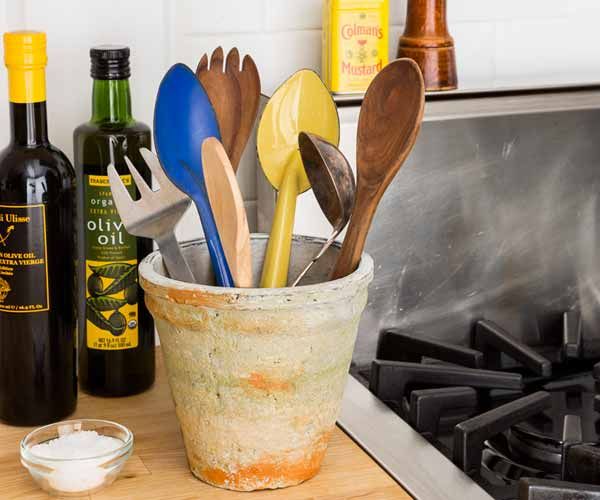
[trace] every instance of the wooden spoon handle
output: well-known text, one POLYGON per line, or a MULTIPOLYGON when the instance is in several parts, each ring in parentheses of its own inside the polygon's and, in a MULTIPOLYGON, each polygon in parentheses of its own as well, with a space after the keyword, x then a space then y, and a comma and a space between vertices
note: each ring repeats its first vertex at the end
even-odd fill
POLYGON ((248 223, 242 195, 232 166, 223 145, 214 136, 205 140, 202 145, 202 161, 206 188, 218 231, 230 269, 232 275, 237 288, 252 287, 252 258, 248 223))
POLYGON ((332 280, 342 278, 355 271, 359 264, 364 248, 369 229, 379 201, 376 194, 366 191, 367 195, 361 195, 366 190, 357 189, 357 196, 349 226, 343 242, 341 250, 331 277, 332 280))
POLYGON ((287 165, 279 190, 273 222, 262 271, 261 288, 277 288, 286 286, 290 259, 292 235, 298 192, 298 173, 295 165, 287 165))

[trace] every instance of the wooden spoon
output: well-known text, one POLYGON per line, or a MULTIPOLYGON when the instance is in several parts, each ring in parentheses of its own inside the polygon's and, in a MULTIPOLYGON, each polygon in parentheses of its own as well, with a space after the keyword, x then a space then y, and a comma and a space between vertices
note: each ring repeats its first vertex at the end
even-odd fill
POLYGON ((230 52, 227 58, 226 70, 227 74, 236 78, 239 87, 240 95, 240 109, 239 126, 229 155, 234 171, 237 171, 241 157, 253 128, 257 115, 260 98, 261 86, 259 74, 256 66, 251 56, 247 55, 244 57, 241 72, 239 68, 239 57, 237 49, 233 48, 230 52))
POLYGON ((223 146, 218 139, 212 137, 204 140, 202 147, 202 162, 206 187, 210 203, 226 257, 236 287, 244 288, 252 286, 252 260, 249 229, 242 195, 232 166, 223 146))
POLYGON ((357 139, 357 192, 351 220, 342 248, 332 275, 332 279, 341 278, 354 271, 359 264, 371 223, 380 199, 409 154, 413 147, 421 125, 424 109, 424 84, 422 75, 418 66, 413 60, 404 58, 393 61, 380 72, 372 81, 364 97, 359 117, 357 139))
MULTIPOLYGON (((239 84, 236 76, 224 70, 224 55, 223 48, 219 47, 213 51, 210 60, 210 68, 207 54, 203 55, 196 69, 196 76, 204 88, 215 111, 223 145, 228 155, 233 151, 235 141, 240 125, 241 108, 242 104, 239 84)), ((227 56, 226 67, 239 67, 239 54, 237 49, 232 49, 227 56)))

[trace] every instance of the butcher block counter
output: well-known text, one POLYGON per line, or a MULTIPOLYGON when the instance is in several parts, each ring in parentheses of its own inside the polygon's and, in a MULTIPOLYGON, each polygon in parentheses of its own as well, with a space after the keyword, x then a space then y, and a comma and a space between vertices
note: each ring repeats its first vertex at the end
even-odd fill
MULTIPOLYGON (((411 497, 338 427, 333 434, 322 469, 316 477, 298 486, 281 490, 240 493, 223 490, 206 485, 194 477, 188 469, 183 445, 166 377, 160 348, 157 352, 157 379, 153 388, 142 395, 125 398, 111 399, 97 398, 81 393, 74 418, 98 418, 116 421, 130 428, 135 436, 134 452, 118 479, 110 487, 84 498, 103 499, 142 499, 146 500, 165 499, 208 499, 215 500, 238 499, 285 499, 289 500, 322 499, 392 499, 407 500, 411 497)), ((1 499, 49 499, 48 495, 37 487, 19 461, 19 442, 30 429, 11 427, 0 424, 0 471, 1 499)))

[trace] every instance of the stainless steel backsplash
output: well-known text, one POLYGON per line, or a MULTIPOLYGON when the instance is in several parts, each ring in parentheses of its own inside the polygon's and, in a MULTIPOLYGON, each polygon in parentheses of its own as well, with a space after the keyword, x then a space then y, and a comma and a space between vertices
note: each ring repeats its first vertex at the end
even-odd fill
POLYGON ((528 344, 560 344, 562 312, 579 308, 583 319, 584 348, 587 356, 600 356, 600 161, 600 114, 597 95, 590 94, 589 109, 566 110, 575 92, 551 96, 547 109, 529 105, 534 98, 538 104, 543 96, 510 97, 509 115, 502 113, 502 98, 497 98, 498 112, 490 113, 491 98, 486 98, 485 111, 477 113, 476 99, 469 103, 473 110, 472 116, 454 119, 443 113, 426 121, 412 153, 380 204, 366 249, 375 258, 376 272, 366 312, 363 317, 354 359, 359 364, 373 360, 380 329, 395 326, 413 334, 467 344, 474 319, 491 319, 528 344))

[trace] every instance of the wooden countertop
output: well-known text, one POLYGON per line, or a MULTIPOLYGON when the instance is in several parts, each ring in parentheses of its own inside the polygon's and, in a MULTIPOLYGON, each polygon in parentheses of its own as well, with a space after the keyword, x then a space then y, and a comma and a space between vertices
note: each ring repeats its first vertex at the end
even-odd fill
MULTIPOLYGON (((118 421, 133 431, 135 438, 135 449, 119 478, 109 487, 88 497, 95 500, 136 499, 153 500, 162 499, 177 500, 206 499, 217 500, 240 499, 252 500, 273 499, 301 500, 310 499, 392 499, 407 500, 412 498, 339 428, 335 430, 321 471, 316 477, 296 487, 279 490, 244 493, 232 492, 212 487, 195 478, 188 469, 184 449, 167 382, 161 352, 157 350, 157 381, 152 389, 143 394, 127 398, 108 399, 98 398, 81 393, 74 418, 97 418, 118 421)), ((37 487, 19 461, 19 442, 29 429, 0 425, 0 481, 2 498, 35 500, 49 499, 48 495, 37 487)))

